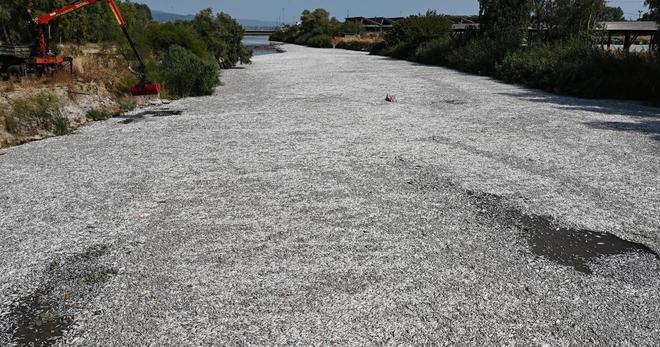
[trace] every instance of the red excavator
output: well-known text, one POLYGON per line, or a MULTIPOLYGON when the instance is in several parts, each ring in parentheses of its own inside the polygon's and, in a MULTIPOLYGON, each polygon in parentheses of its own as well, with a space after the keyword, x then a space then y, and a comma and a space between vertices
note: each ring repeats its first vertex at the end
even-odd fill
POLYGON ((155 95, 160 93, 161 88, 160 84, 151 82, 147 79, 146 72, 146 68, 142 57, 136 47, 135 43, 128 32, 127 25, 115 1, 116 0, 80 0, 56 10, 45 14, 37 18, 33 17, 31 11, 28 11, 34 24, 38 26, 37 30, 38 40, 38 53, 31 55, 28 59, 26 65, 31 65, 36 72, 40 74, 51 69, 60 67, 67 61, 72 67, 72 58, 68 57, 55 56, 49 52, 48 45, 48 38, 47 34, 49 25, 54 21, 60 17, 67 14, 95 4, 99 2, 106 1, 114 14, 117 21, 128 41, 139 63, 139 68, 136 72, 140 82, 130 88, 133 95, 155 95))

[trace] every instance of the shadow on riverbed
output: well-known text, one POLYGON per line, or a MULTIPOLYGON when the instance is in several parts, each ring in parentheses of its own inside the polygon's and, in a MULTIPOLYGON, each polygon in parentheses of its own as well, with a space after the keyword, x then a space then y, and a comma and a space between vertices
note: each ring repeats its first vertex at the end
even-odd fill
POLYGON ((177 115, 181 115, 183 113, 181 110, 159 109, 157 110, 149 110, 133 114, 121 114, 115 118, 124 119, 120 121, 119 120, 118 124, 130 124, 136 121, 144 119, 148 117, 168 117, 177 115))
POLYGON ((657 119, 660 118, 660 108, 650 105, 632 101, 624 101, 604 99, 588 99, 550 94, 542 91, 523 91, 515 93, 497 93, 500 95, 511 97, 526 101, 533 102, 554 104, 563 110, 570 110, 591 112, 632 117, 653 118, 657 119))
POLYGON ((655 140, 660 141, 660 121, 642 121, 638 122, 592 122, 584 123, 589 127, 597 129, 618 131, 635 132, 644 134, 651 135, 655 140))
POLYGON ((526 101, 533 102, 554 104, 562 110, 569 110, 599 113, 611 115, 619 115, 635 119, 630 122, 612 122, 614 121, 602 122, 596 121, 583 123, 591 128, 603 130, 618 131, 635 132, 647 135, 651 135, 654 139, 660 141, 660 109, 652 106, 631 102, 612 100, 583 99, 572 97, 555 95, 539 91, 529 91, 517 93, 498 93, 501 95, 512 97, 526 101))

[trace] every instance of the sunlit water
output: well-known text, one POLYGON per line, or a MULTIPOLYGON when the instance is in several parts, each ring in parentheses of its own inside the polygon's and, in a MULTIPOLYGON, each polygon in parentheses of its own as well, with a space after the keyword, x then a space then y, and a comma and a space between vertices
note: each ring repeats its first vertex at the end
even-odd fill
POLYGON ((269 36, 245 36, 243 39, 243 44, 253 49, 255 56, 259 55, 263 55, 277 53, 277 51, 270 46, 269 36))

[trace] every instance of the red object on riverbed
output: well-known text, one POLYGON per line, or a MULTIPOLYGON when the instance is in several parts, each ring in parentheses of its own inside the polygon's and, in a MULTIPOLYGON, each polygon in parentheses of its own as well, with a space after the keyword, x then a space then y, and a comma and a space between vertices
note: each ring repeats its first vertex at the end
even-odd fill
POLYGON ((131 86, 130 90, 131 94, 135 96, 150 95, 158 95, 161 90, 161 84, 157 83, 143 81, 135 85, 131 86))
POLYGON ((396 95, 393 95, 387 94, 385 99, 386 101, 394 103, 397 102, 397 98, 396 95))

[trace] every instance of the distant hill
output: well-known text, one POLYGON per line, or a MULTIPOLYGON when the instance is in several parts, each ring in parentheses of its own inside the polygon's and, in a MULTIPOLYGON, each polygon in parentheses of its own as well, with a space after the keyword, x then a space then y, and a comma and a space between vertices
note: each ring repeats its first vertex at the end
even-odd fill
POLYGON ((152 10, 152 15, 154 19, 155 20, 159 22, 172 22, 178 20, 190 20, 194 18, 194 15, 183 15, 170 13, 154 10, 152 10))
MULTIPOLYGON (((159 22, 172 22, 178 20, 190 20, 194 18, 194 15, 187 15, 175 14, 156 10, 152 10, 153 19, 159 22)), ((247 19, 238 19, 240 24, 247 29, 270 28, 278 27, 278 23, 274 21, 253 20, 247 19)))

